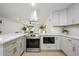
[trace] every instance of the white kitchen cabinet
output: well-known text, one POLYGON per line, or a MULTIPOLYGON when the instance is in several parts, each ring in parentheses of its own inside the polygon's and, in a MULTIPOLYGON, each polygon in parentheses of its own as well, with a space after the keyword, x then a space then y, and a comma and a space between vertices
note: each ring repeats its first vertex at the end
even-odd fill
POLYGON ((79 56, 79 40, 76 40, 76 56, 79 56))
POLYGON ((3 45, 0 44, 0 56, 3 56, 3 45))
POLYGON ((53 22, 52 22, 54 26, 59 25, 59 12, 57 11, 58 12, 54 12, 52 18, 53 16, 53 22))
POLYGON ((18 40, 14 40, 10 41, 4 44, 3 47, 3 55, 8 56, 17 56, 18 54, 17 46, 16 45, 16 41, 18 40))
POLYGON ((64 37, 62 39, 62 49, 66 55, 71 56, 75 56, 75 40, 70 38, 64 37))
POLYGON ((72 6, 68 8, 68 24, 72 24, 74 21, 73 22, 74 18, 74 9, 72 7, 72 6))
POLYGON ((61 46, 62 44, 61 49, 66 55, 68 51, 67 50, 67 43, 65 42, 66 38, 67 37, 62 37, 62 42, 61 46))
POLYGON ((21 55, 23 52, 25 47, 24 44, 25 46, 24 42, 25 38, 24 36, 17 39, 17 45, 18 55, 21 55))
POLYGON ((53 16, 53 22, 54 26, 58 26, 56 25, 60 26, 63 25, 67 25, 67 16, 68 10, 66 9, 65 9, 58 11, 54 12, 52 18, 53 16))
POLYGON ((57 46, 56 45, 57 49, 57 50, 61 50, 61 38, 62 40, 61 36, 57 36, 56 38, 57 46))
POLYGON ((23 50, 26 51, 26 36, 24 36, 23 39, 23 50))
POLYGON ((46 35, 42 36, 41 37, 40 43, 41 49, 42 50, 60 50, 60 40, 59 36, 46 35), (50 43, 52 44, 48 43, 43 43, 43 37, 55 37, 55 43, 50 43))
POLYGON ((67 25, 67 9, 64 9, 60 11, 59 14, 59 25, 67 25))
POLYGON ((73 10, 74 14, 74 19, 75 21, 73 22, 78 23, 79 23, 79 4, 74 4, 73 7, 74 12, 73 10))
POLYGON ((18 55, 20 55, 22 52, 23 46, 22 48, 22 43, 21 38, 18 38, 17 43, 17 45, 18 49, 17 47, 18 51, 18 55))
POLYGON ((72 4, 68 9, 68 24, 70 24, 79 23, 79 4, 72 4))
POLYGON ((23 36, 18 38, 17 38, 8 42, 4 43, 3 48, 3 55, 6 56, 18 56, 22 54, 25 48, 26 48, 24 43, 25 41, 25 37, 23 36))
POLYGON ((42 36, 41 37, 40 44, 41 48, 40 46, 41 50, 56 50, 56 42, 55 40, 55 44, 45 44, 43 41, 43 37, 53 37, 49 35, 44 35, 42 36))

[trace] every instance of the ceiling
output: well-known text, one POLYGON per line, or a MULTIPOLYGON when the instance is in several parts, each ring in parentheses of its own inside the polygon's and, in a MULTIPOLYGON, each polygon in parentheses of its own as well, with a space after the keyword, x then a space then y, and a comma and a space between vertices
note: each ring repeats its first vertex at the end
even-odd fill
POLYGON ((31 6, 31 3, 0 3, 0 17, 9 18, 17 20, 16 19, 18 18, 24 21, 26 21, 30 19, 31 13, 34 9, 37 10, 38 19, 41 21, 45 21, 43 20, 47 19, 47 17, 51 14, 52 14, 53 11, 55 11, 63 9, 68 7, 72 4, 70 3, 36 3, 36 5, 35 6, 31 6))

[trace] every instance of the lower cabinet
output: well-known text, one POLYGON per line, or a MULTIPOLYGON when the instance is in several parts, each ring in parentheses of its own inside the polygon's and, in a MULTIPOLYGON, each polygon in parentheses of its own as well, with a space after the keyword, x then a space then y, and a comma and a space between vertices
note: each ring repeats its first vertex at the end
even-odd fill
POLYGON ((21 55, 23 53, 24 49, 24 44, 25 46, 24 42, 25 38, 24 37, 20 37, 19 39, 18 37, 17 44, 18 55, 21 55))
POLYGON ((79 56, 79 40, 76 40, 76 56, 79 56))
POLYGON ((62 37, 62 49, 66 55, 71 56, 75 56, 75 50, 76 52, 75 47, 75 40, 70 38, 64 37, 62 37))
POLYGON ((18 56, 22 54, 24 50, 24 39, 25 41, 24 37, 19 37, 21 38, 18 38, 14 40, 8 42, 3 45, 3 55, 6 56, 18 56))
POLYGON ((40 39, 41 43, 40 41, 41 46, 40 44, 41 47, 41 50, 60 50, 60 37, 58 36, 44 35, 46 36, 41 36, 41 41, 40 39), (44 40, 44 38, 45 38, 45 39, 44 40), (51 42, 52 42, 52 43, 51 44, 51 42))
POLYGON ((62 40, 61 36, 57 36, 56 39, 57 46, 56 47, 57 50, 61 50, 61 38, 62 40))
POLYGON ((0 44, 0 56, 3 56, 3 45, 0 44))
POLYGON ((3 45, 3 55, 6 56, 14 56, 18 55, 18 53, 16 44, 17 40, 13 40, 13 41, 8 42, 3 45))

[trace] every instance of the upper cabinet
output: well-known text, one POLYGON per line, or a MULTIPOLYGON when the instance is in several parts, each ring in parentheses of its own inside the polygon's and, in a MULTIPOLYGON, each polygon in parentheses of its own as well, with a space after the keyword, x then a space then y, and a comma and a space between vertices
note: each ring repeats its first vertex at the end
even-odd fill
POLYGON ((68 24, 74 24, 79 23, 79 4, 72 4, 68 9, 68 24))
POLYGON ((53 15, 53 24, 54 26, 59 25, 59 12, 57 11, 58 12, 54 12, 53 15))
POLYGON ((60 11, 59 14, 59 25, 67 25, 67 9, 64 9, 60 11))
POLYGON ((53 13, 53 18, 54 22, 53 20, 54 27, 55 26, 67 25, 67 9, 62 9, 64 10, 58 11, 53 13))
POLYGON ((54 26, 68 26, 79 25, 79 4, 78 3, 74 4, 76 3, 73 4, 67 8, 59 11, 55 13, 57 13, 57 15, 54 15, 54 21, 57 23, 54 23, 54 26))

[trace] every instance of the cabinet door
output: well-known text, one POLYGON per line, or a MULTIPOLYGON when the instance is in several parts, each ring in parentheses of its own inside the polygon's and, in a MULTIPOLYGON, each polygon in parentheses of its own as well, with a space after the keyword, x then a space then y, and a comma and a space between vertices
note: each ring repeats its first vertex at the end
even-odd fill
POLYGON ((76 56, 79 56, 79 41, 77 39, 76 42, 76 56))
POLYGON ((25 51, 26 46, 25 45, 25 41, 26 43, 25 38, 24 36, 19 38, 18 37, 17 41, 18 53, 18 55, 20 55, 24 52, 22 51, 25 51))
POLYGON ((67 9, 63 9, 65 10, 61 10, 59 13, 59 25, 67 25, 67 9))
POLYGON ((18 47, 15 46, 11 47, 7 50, 9 54, 9 56, 17 56, 17 48, 18 47))
POLYGON ((65 53, 66 55, 71 56, 75 56, 75 48, 74 43, 73 45, 70 39, 71 38, 68 38, 64 37, 63 40, 62 45, 62 49, 65 53))
POLYGON ((67 50, 67 45, 68 45, 66 41, 66 38, 64 37, 62 37, 62 42, 61 46, 62 44, 61 48, 66 55, 68 51, 67 50))
POLYGON ((61 50, 61 36, 57 36, 56 38, 57 46, 57 50, 61 50))
POLYGON ((3 56, 3 45, 0 45, 0 56, 3 56))
POLYGON ((23 44, 21 39, 23 38, 18 38, 17 43, 18 51, 18 55, 22 55, 21 54, 23 51, 23 44))
POLYGON ((68 9, 68 24, 72 24, 74 19, 74 10, 72 6, 69 8, 68 9))
POLYGON ((16 44, 16 40, 15 40, 8 42, 3 45, 4 50, 3 48, 4 53, 3 51, 4 56, 14 56, 18 55, 18 52, 16 44))
POLYGON ((59 25, 59 12, 54 12, 53 15, 53 25, 59 25))
POLYGON ((68 39, 70 39, 69 37, 66 41, 68 45, 67 48, 67 52, 68 50, 67 54, 70 56, 75 56, 75 48, 74 44, 72 44, 71 40, 68 39))
POLYGON ((23 50, 26 51, 26 36, 24 36, 23 39, 23 47, 24 45, 23 50))
POLYGON ((79 4, 72 4, 72 7, 71 5, 69 9, 68 7, 68 23, 70 24, 75 23, 79 23, 79 4))
POLYGON ((73 10, 74 13, 74 21, 75 23, 79 23, 79 4, 74 4, 73 7, 74 12, 73 10))
POLYGON ((26 41, 24 36, 22 37, 21 37, 22 49, 22 51, 25 51, 26 45, 26 41))

